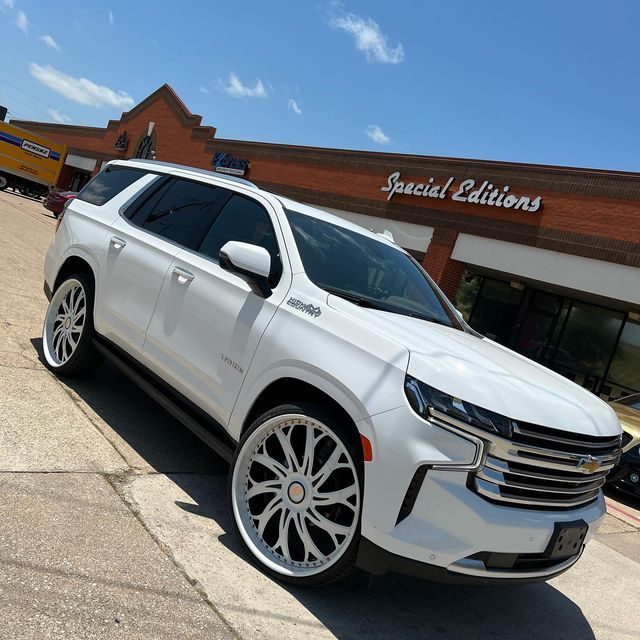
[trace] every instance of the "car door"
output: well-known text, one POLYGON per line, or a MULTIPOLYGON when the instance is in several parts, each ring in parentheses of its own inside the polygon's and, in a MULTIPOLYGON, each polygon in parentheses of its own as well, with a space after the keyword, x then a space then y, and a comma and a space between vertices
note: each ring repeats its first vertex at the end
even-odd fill
POLYGON ((197 246, 203 235, 210 225, 220 200, 227 197, 226 190, 164 175, 148 190, 113 224, 111 232, 107 237, 102 272, 106 285, 103 297, 103 335, 134 355, 141 356, 146 331, 152 316, 162 284, 174 257, 185 246, 197 246))
POLYGON ((286 257, 281 254, 282 238, 273 207, 260 195, 235 192, 225 204, 203 240, 197 252, 184 250, 177 254, 166 277, 148 330, 144 348, 145 360, 180 392, 219 422, 226 424, 260 339, 290 287, 291 276, 286 257), (272 293, 266 299, 256 295, 242 278, 222 269, 218 263, 219 250, 230 239, 262 246, 269 251, 272 264, 270 278, 272 293))

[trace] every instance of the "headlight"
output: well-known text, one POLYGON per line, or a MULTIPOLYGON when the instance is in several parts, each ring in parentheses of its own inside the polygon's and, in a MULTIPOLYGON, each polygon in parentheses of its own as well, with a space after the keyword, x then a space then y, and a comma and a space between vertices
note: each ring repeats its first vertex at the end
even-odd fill
POLYGON ((406 376, 405 383, 405 392, 413 410, 423 418, 427 418, 431 415, 429 410, 433 409, 441 413, 488 432, 497 434, 505 438, 510 438, 512 433, 512 421, 508 418, 494 412, 477 406, 436 389, 410 376, 406 376))

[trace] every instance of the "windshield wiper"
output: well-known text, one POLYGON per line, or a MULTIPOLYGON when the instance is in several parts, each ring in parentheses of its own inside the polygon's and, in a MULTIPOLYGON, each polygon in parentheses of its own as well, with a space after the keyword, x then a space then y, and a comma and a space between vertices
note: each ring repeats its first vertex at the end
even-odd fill
POLYGON ((400 315, 403 315, 422 320, 435 323, 443 326, 447 326, 451 327, 452 325, 444 320, 435 316, 417 313, 393 307, 386 306, 382 303, 378 303, 374 300, 327 286, 321 287, 329 293, 335 295, 351 302, 359 306, 366 308, 370 308, 400 315))
POLYGON ((388 309, 378 306, 373 300, 364 297, 327 286, 321 286, 325 291, 354 303, 362 307, 375 308, 383 310, 387 310, 388 309))
POLYGON ((451 324, 435 316, 430 316, 412 312, 405 312, 407 313, 398 312, 405 315, 415 318, 445 326, 451 327, 451 324))

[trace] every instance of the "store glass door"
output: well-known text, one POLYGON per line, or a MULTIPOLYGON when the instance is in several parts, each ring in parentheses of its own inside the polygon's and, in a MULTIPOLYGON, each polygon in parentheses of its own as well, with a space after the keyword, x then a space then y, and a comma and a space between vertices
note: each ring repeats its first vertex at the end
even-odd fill
POLYGON ((544 361, 552 341, 556 325, 559 319, 559 314, 562 304, 562 300, 560 296, 540 291, 527 290, 512 342, 511 348, 531 359, 541 363, 544 361))

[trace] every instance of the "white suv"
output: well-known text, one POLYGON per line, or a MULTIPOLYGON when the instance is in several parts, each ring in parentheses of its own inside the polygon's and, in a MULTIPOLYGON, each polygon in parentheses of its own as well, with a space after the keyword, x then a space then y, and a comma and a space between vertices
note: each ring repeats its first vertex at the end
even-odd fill
POLYGON ((298 585, 322 584, 343 577, 356 565, 374 574, 403 572, 443 581, 516 583, 549 579, 575 563, 606 512, 600 486, 619 457, 621 428, 613 411, 603 401, 549 370, 481 336, 468 327, 418 263, 391 240, 316 209, 264 191, 245 181, 161 162, 113 161, 68 206, 45 259, 45 290, 50 300, 42 332, 46 367, 63 376, 90 372, 105 356, 231 463, 229 499, 235 525, 251 556, 273 577, 298 585))

